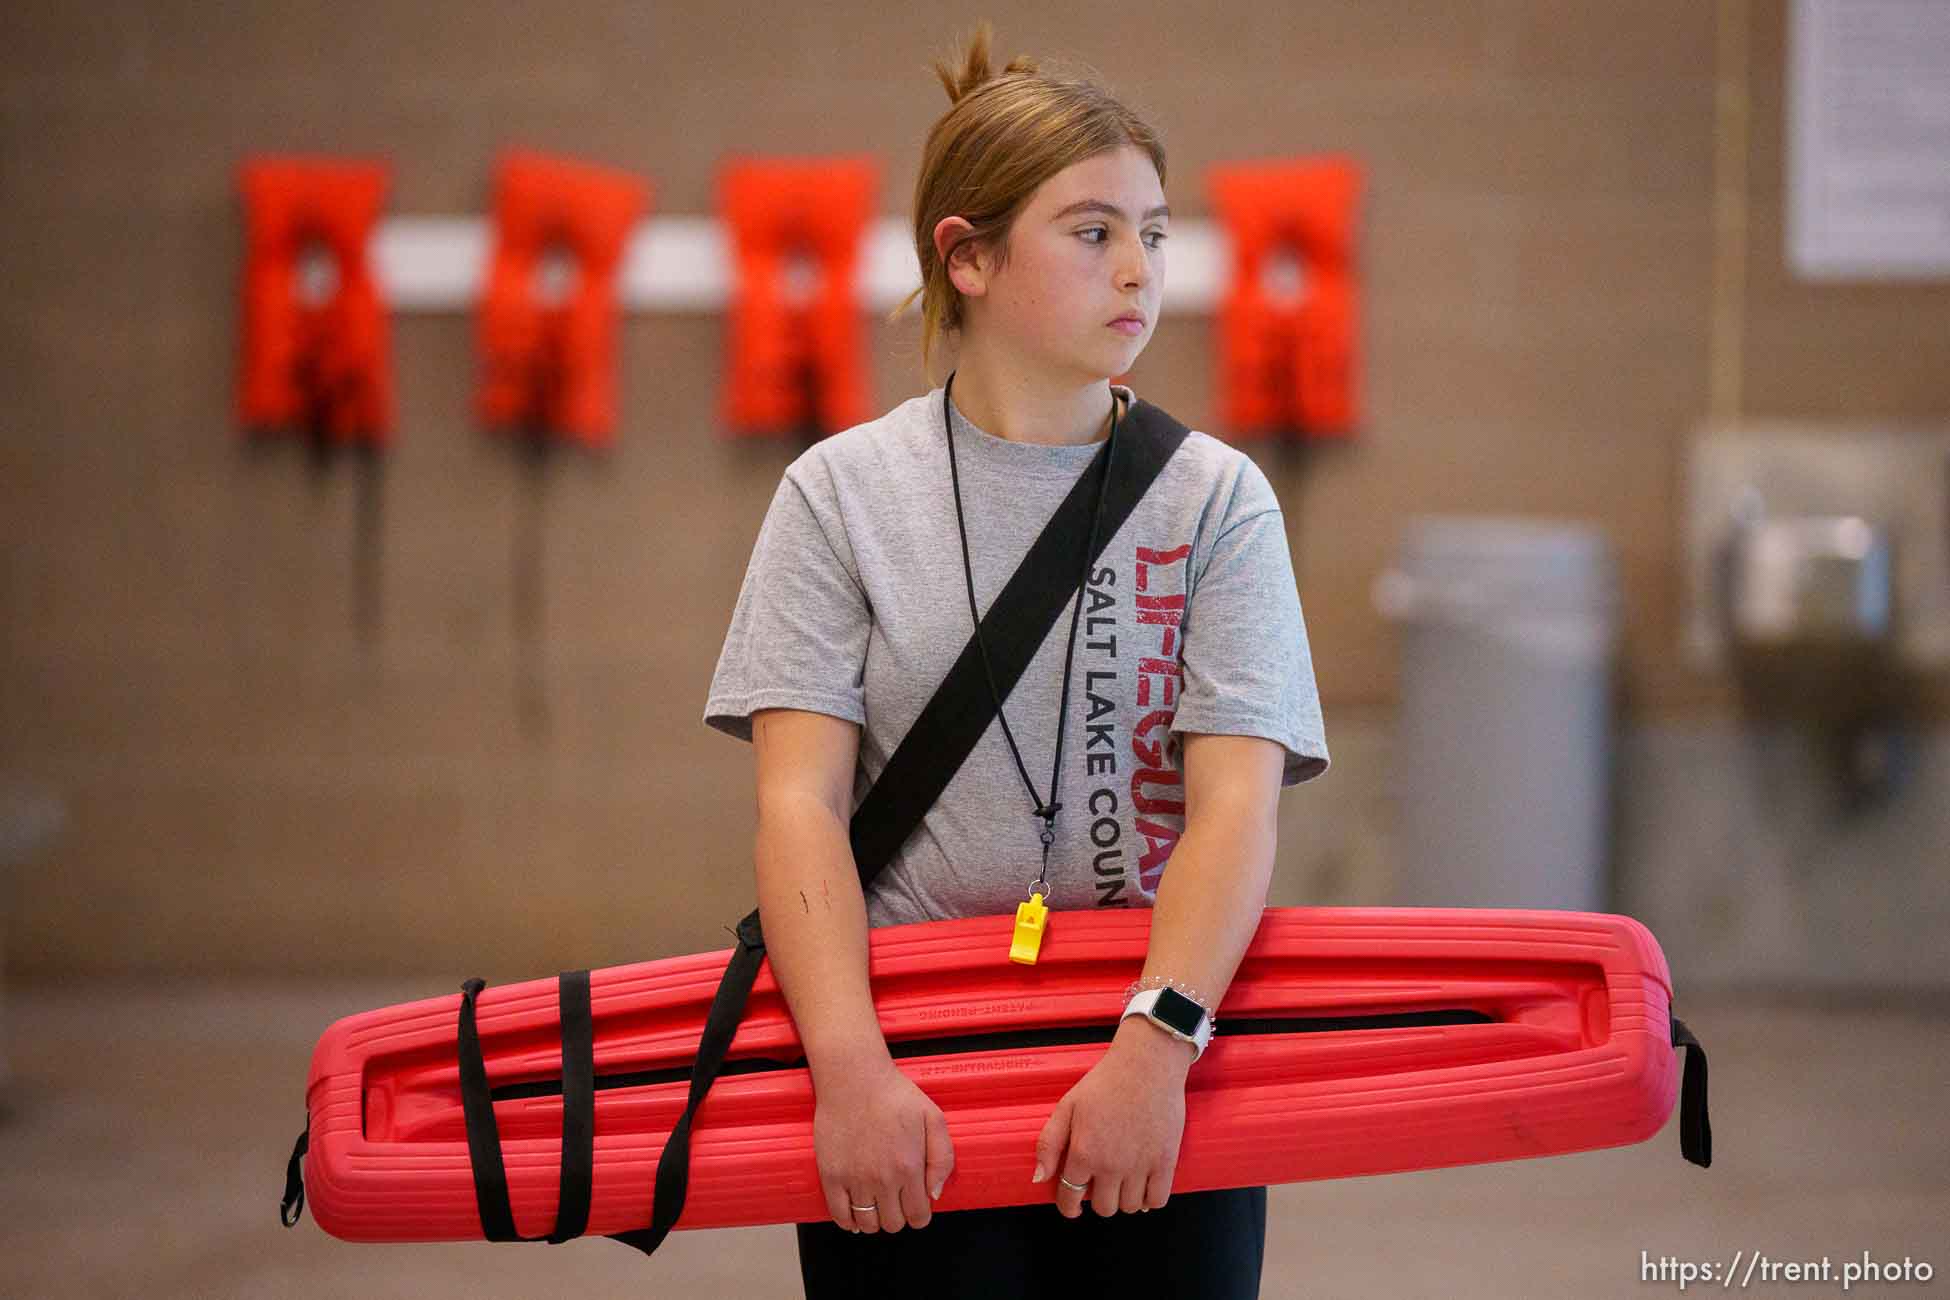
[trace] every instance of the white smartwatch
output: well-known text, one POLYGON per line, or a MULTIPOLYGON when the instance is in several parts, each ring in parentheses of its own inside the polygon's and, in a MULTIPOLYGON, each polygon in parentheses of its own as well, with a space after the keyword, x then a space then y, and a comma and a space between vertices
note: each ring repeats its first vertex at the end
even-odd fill
POLYGON ((1201 1056, 1212 1036, 1214 1023, 1212 1018, 1199 1003, 1169 986, 1137 992, 1129 1001, 1119 1020, 1137 1013, 1143 1015, 1177 1038, 1195 1046, 1194 1062, 1201 1056))

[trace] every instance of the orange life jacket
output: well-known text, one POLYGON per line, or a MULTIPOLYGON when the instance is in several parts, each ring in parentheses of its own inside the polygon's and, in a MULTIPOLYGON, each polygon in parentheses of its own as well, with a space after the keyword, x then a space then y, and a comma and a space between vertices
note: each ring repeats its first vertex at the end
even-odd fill
POLYGON ((594 448, 612 444, 616 419, 617 274, 628 238, 652 201, 647 181, 616 169, 511 149, 499 158, 493 211, 494 246, 478 322, 483 365, 476 411, 489 429, 563 438, 594 448), (553 258, 573 259, 574 284, 554 302, 537 279, 553 258))
POLYGON ((875 214, 879 164, 869 157, 805 159, 745 159, 726 162, 719 174, 719 197, 735 276, 728 308, 728 352, 720 411, 722 425, 734 436, 777 435, 812 426, 829 435, 870 418, 863 329, 855 285, 863 239, 875 214), (800 256, 813 261, 819 281, 807 301, 798 302, 789 282, 790 261, 800 256))
POLYGON ((1351 435, 1357 419, 1356 376, 1355 222, 1362 177, 1360 166, 1348 159, 1332 158, 1297 162, 1216 165, 1207 172, 1208 194, 1233 246, 1230 284, 1218 310, 1220 416, 1234 440, 1351 435), (1264 280, 1270 258, 1284 251, 1304 267, 1305 291, 1296 299, 1269 293, 1264 280))
POLYGON ((395 425, 389 325, 367 255, 368 243, 389 186, 389 168, 382 162, 256 155, 239 166, 239 184, 246 211, 246 257, 243 278, 237 415, 247 434, 302 430, 325 444, 387 444, 395 425), (308 288, 300 284, 301 275, 321 280, 308 288))

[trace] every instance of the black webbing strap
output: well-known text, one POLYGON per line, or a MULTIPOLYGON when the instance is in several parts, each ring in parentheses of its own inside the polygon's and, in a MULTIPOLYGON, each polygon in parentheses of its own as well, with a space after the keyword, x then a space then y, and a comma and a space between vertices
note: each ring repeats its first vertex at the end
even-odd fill
MULTIPOLYGON (((980 645, 972 632, 963 652, 898 746, 850 821, 850 840, 864 890, 919 825, 995 718, 995 703, 985 684, 980 645)), ((1090 545, 1091 513, 1103 452, 1078 480, 981 621, 982 633, 995 674, 996 694, 1006 701, 1060 615, 1076 597, 1077 556, 1090 545)), ((1104 502, 1104 520, 1092 566, 1190 432, 1158 407, 1137 399, 1120 425, 1118 452, 1104 502)))
POLYGON ((304 1188, 302 1177, 301 1162, 308 1149, 309 1129, 308 1113, 306 1127, 297 1140, 288 1163, 285 1189, 280 1205, 280 1221, 288 1228, 295 1225, 302 1213, 304 1202, 304 1188))
MULTIPOLYGON (((850 839, 864 892, 917 827, 995 717, 995 701, 986 688, 980 646, 971 632, 968 644, 899 745, 850 821, 850 839)), ((1075 556, 1090 546, 1090 515, 1108 446, 1080 476, 982 620, 982 637, 989 647, 998 696, 1006 699, 1065 606, 1075 597, 1078 574, 1075 556)), ((648 1254, 655 1251, 679 1216, 688 1191, 690 1119, 719 1073, 765 953, 758 910, 739 922, 737 947, 709 1012, 693 1069, 689 1103, 660 1158, 650 1227, 612 1236, 648 1254)), ((1190 432, 1162 410, 1139 399, 1120 423, 1118 453, 1103 504, 1104 522, 1092 566, 1190 432)))
POLYGON ((554 1230, 545 1236, 523 1237, 515 1227, 501 1148, 476 1021, 476 1000, 486 983, 477 977, 464 982, 457 1034, 460 1086, 478 1209, 485 1239, 498 1242, 546 1240, 553 1244, 580 1237, 586 1231, 593 1173, 594 1103, 593 1024, 590 999, 590 971, 563 972, 557 981, 562 1042, 563 1126, 559 1200, 554 1230))
POLYGON ((1708 1062, 1703 1046, 1682 1020, 1670 1016, 1672 1046, 1685 1048, 1680 1107, 1680 1133, 1683 1158, 1702 1167, 1711 1167, 1712 1141, 1707 1101, 1708 1087, 1708 1062))
POLYGON ((738 923, 738 943, 707 1015, 693 1069, 688 1102, 663 1149, 655 1177, 652 1221, 648 1227, 608 1235, 649 1255, 657 1249, 680 1216, 687 1198, 690 1137, 693 1118, 720 1070, 765 954, 758 912, 756 908, 738 923))

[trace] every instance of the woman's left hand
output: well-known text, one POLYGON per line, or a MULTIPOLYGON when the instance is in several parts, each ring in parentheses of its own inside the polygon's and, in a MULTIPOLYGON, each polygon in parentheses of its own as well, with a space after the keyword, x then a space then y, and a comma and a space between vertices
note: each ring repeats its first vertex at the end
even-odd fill
POLYGON ((1158 1208, 1168 1202, 1185 1121, 1184 1085, 1194 1054, 1192 1047, 1137 1016, 1121 1022, 1109 1051, 1058 1103, 1035 1145, 1039 1182, 1048 1177, 1054 1186, 1056 1204, 1065 1217, 1080 1217, 1086 1193, 1057 1180, 1087 1185, 1090 1202, 1100 1216, 1158 1208))

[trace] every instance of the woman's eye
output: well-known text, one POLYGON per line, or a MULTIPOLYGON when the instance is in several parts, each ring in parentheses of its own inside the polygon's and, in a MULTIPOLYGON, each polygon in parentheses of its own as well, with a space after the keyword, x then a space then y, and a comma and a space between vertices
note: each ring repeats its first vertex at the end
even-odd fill
MULTIPOLYGON (((1149 232, 1149 236, 1157 241, 1150 246, 1157 249, 1168 237, 1164 231, 1149 232)), ((1099 226, 1090 228, 1079 233, 1085 235, 1102 233, 1107 237, 1108 233, 1107 228, 1099 226)), ((1101 243, 1106 241, 1091 241, 1101 243)))

